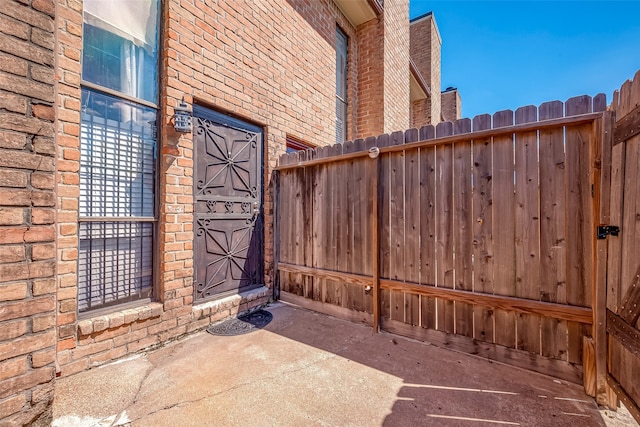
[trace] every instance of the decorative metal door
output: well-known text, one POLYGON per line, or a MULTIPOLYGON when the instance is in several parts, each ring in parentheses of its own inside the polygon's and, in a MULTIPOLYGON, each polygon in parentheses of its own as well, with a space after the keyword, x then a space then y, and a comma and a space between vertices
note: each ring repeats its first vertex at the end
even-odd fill
POLYGON ((194 271, 194 301, 241 292, 260 285, 263 281, 263 240, 262 181, 263 133, 261 128, 198 106, 194 106, 194 271))

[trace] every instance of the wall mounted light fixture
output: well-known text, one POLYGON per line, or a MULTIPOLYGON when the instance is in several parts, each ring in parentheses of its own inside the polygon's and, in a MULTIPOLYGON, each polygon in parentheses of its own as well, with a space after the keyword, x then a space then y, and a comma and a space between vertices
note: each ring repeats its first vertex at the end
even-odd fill
POLYGON ((181 103, 175 107, 174 112, 174 128, 176 132, 185 133, 191 133, 192 117, 192 112, 190 107, 185 103, 183 98, 181 103))

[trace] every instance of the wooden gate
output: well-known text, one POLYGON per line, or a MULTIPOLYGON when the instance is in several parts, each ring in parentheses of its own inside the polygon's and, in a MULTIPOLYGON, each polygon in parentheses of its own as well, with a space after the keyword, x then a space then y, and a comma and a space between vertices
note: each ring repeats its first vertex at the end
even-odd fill
POLYGON ((281 156, 277 200, 277 266, 282 299, 305 307, 373 325, 381 329, 566 379, 595 387, 594 308, 595 224, 594 201, 600 173, 594 166, 600 157, 605 96, 586 96, 534 106, 446 123, 281 156), (380 150, 378 158, 370 159, 368 149, 380 150))
MULTIPOLYGON (((611 166, 610 225, 620 228, 619 237, 611 237, 607 239, 607 299, 606 322, 608 338, 608 347, 607 382, 616 394, 625 404, 636 419, 640 422, 640 233, 640 71, 632 81, 627 81, 614 96, 611 109, 615 112, 615 124, 613 128, 611 166)), ((619 230, 608 228, 615 232, 619 230)))
POLYGON ((262 154, 263 146, 263 133, 261 128, 195 105, 194 111, 194 301, 241 292, 260 285, 263 280, 262 154))
POLYGON ((601 404, 616 405, 618 396, 640 421, 640 224, 640 72, 617 93, 609 110, 604 95, 575 97, 564 103, 557 101, 462 120, 283 155, 276 170, 275 217, 276 272, 282 300, 388 331, 584 384, 585 390, 601 404))

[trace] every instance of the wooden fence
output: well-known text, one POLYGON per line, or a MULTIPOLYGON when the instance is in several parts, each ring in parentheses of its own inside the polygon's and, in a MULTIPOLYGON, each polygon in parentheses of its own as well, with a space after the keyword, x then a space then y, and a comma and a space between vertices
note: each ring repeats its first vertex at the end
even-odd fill
POLYGON ((274 175, 276 275, 281 299, 318 311, 373 325, 376 331, 380 329, 515 365, 575 382, 583 382, 587 392, 613 408, 621 398, 640 423, 640 239, 640 71, 617 91, 608 110, 605 95, 585 96, 507 111, 420 128, 281 156, 274 175))
POLYGON ((335 315, 374 324, 382 329, 492 358, 576 382, 582 381, 583 338, 592 336, 595 241, 594 200, 597 169, 593 167, 600 147, 605 96, 573 98, 564 103, 557 101, 498 113, 400 132, 286 155, 280 158, 277 191, 277 255, 281 299, 335 315), (377 146, 380 156, 371 160, 368 150, 377 146))
POLYGON ((613 135, 610 140, 611 147, 611 158, 605 160, 611 164, 611 188, 608 197, 603 197, 603 207, 607 222, 620 227, 620 237, 598 242, 600 282, 606 283, 607 303, 606 315, 607 337, 607 383, 619 398, 624 402, 636 419, 640 424, 640 328, 640 189, 639 185, 640 175, 640 70, 633 80, 627 81, 614 95, 611 109, 614 113, 613 135))

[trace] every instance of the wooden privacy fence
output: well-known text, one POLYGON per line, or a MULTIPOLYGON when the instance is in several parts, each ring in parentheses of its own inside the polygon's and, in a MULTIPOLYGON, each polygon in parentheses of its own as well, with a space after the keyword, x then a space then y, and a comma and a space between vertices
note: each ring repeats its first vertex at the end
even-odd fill
POLYGON ((411 130, 285 155, 280 158, 277 197, 277 255, 281 298, 318 310, 362 320, 400 334, 437 342, 574 381, 582 379, 583 337, 592 335, 594 270, 596 157, 600 151, 605 96, 571 98, 564 104, 558 101, 508 111, 411 130), (380 156, 371 160, 368 149, 378 146, 380 156))
POLYGON ((614 119, 611 157, 602 159, 611 164, 611 190, 608 196, 603 192, 602 205, 607 221, 620 227, 620 237, 598 242, 598 267, 599 282, 606 283, 607 303, 606 318, 607 350, 608 357, 606 371, 608 385, 626 405, 640 424, 640 334, 640 127, 640 70, 632 80, 625 82, 620 91, 615 93, 611 107, 614 113, 614 119))
POLYGON ((283 155, 274 175, 276 276, 281 299, 322 312, 373 325, 376 331, 381 329, 584 384, 586 391, 602 403, 616 408, 618 398, 625 402, 634 417, 640 422, 640 148, 640 71, 616 93, 608 110, 605 95, 575 97, 564 103, 557 101, 462 120, 283 155))

